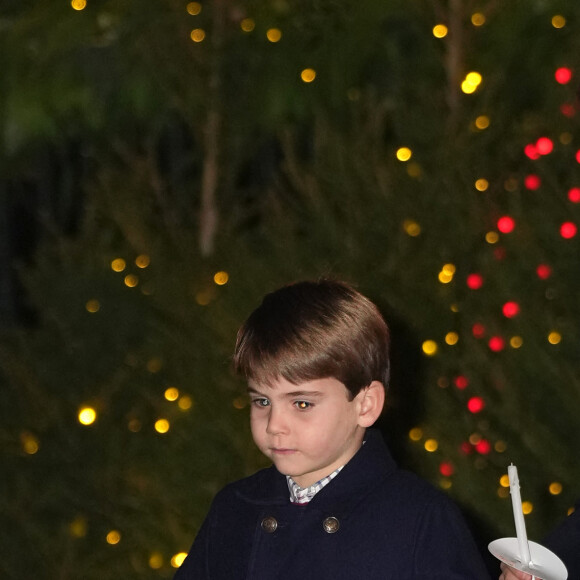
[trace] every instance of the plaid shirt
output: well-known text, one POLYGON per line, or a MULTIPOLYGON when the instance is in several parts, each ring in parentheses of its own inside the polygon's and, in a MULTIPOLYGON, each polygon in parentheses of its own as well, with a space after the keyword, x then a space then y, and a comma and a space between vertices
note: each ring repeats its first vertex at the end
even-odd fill
POLYGON ((301 488, 290 476, 286 476, 288 486, 290 493, 290 502, 294 504, 305 504, 311 501, 313 497, 335 477, 337 476, 344 466, 341 466, 332 473, 306 488, 301 488))

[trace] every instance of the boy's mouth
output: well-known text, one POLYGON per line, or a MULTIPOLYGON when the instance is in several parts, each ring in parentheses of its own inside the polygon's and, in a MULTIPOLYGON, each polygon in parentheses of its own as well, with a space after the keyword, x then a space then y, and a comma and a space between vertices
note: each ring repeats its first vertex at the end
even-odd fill
POLYGON ((280 455, 289 455, 295 453, 296 451, 295 449, 277 448, 270 448, 270 450, 273 454, 280 455))

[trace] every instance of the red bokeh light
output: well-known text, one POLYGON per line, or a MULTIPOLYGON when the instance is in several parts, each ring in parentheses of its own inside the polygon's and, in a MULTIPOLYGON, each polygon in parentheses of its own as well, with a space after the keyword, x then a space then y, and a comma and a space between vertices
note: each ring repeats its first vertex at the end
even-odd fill
POLYGON ((549 278, 552 274, 552 270, 550 266, 546 264, 541 264, 539 265, 538 265, 536 270, 537 276, 541 279, 545 280, 549 278))
POLYGON ((510 301, 504 304, 502 308, 503 313, 505 317, 510 318, 514 317, 515 316, 519 313, 520 309, 518 302, 510 301))
POLYGON ((484 337, 486 332, 485 327, 483 324, 479 323, 475 323, 472 327, 472 333, 475 338, 482 338, 484 337))
POLYGON ((484 408, 485 404, 484 400, 480 397, 473 397, 469 399, 467 404, 468 410, 472 413, 477 413, 481 412, 484 408))
POLYGON ((472 273, 467 276, 466 282, 468 287, 473 290, 476 290, 482 287, 484 281, 482 275, 478 273, 472 273))
POLYGON ((485 439, 481 439, 475 446, 476 451, 481 454, 486 455, 490 453, 491 451, 491 445, 489 441, 485 439))
POLYGON ((573 203, 580 203, 580 188, 576 187, 572 187, 568 192, 568 199, 573 203))
POLYGON ((536 148, 537 152, 541 155, 547 155, 553 151, 553 144, 552 140, 547 137, 540 137, 536 143, 536 148))
POLYGON ((577 162, 580 163, 580 150, 578 150, 575 157, 577 162))
POLYGON ((560 235, 566 239, 570 239, 574 237, 577 233, 577 227, 574 223, 570 222, 566 222, 561 225, 560 230, 560 235))
POLYGON ((456 387, 461 390, 465 389, 469 384, 469 382, 468 378, 463 375, 460 375, 455 378, 454 382, 456 387))
POLYGON ((572 75, 572 70, 566 67, 559 67, 555 72, 555 77, 556 81, 560 84, 566 84, 571 81, 572 75))
POLYGON ((569 103, 563 103, 560 107, 560 111, 563 115, 568 117, 572 117, 575 115, 576 111, 575 106, 569 103))
POLYGON ((494 248, 494 258, 499 261, 499 260, 503 260, 506 256, 506 249, 503 247, 496 247, 498 248, 494 248))
POLYGON ((460 450, 464 455, 468 455, 472 453, 473 452, 473 448, 471 444, 469 442, 465 441, 463 442, 462 442, 460 446, 460 450))
POLYGON ((515 226, 515 220, 508 216, 502 216, 497 222, 497 227, 500 232, 504 233, 508 233, 512 232, 515 226))
POLYGON ((494 352, 498 352, 502 351, 505 347, 505 342, 503 338, 499 336, 494 336, 492 337, 491 337, 488 343, 489 348, 494 352))
POLYGON ((442 475, 446 477, 449 477, 453 475, 454 471, 454 467, 452 463, 448 461, 445 461, 440 463, 439 470, 442 475))
POLYGON ((530 174, 525 177, 524 182, 526 189, 531 190, 538 190, 541 185, 541 180, 539 176, 534 174, 530 174))
POLYGON ((526 156, 533 160, 537 160, 540 156, 539 152, 537 151, 536 146, 532 144, 529 144, 524 148, 524 152, 526 156))

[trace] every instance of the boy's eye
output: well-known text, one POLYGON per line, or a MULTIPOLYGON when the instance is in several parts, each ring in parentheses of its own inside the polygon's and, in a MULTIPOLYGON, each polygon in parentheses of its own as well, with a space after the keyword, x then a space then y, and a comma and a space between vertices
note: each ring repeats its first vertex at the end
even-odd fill
POLYGON ((309 402, 305 401, 297 401, 296 400, 295 405, 299 410, 305 410, 311 407, 313 405, 309 402))
POLYGON ((259 407, 265 407, 269 406, 270 402, 267 398, 258 398, 252 400, 252 404, 253 404, 259 407))

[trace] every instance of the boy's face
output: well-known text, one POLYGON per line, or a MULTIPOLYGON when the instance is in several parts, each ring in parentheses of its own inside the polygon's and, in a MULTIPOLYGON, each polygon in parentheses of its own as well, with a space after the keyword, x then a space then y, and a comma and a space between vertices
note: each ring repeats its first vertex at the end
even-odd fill
POLYGON ((303 488, 311 485, 348 462, 361 446, 365 430, 359 423, 361 403, 364 392, 359 393, 352 401, 348 400, 346 386, 334 378, 319 379, 295 385, 280 377, 269 386, 261 385, 250 382, 248 391, 251 399, 251 427, 253 438, 257 446, 274 464, 282 474, 289 475, 303 488))

